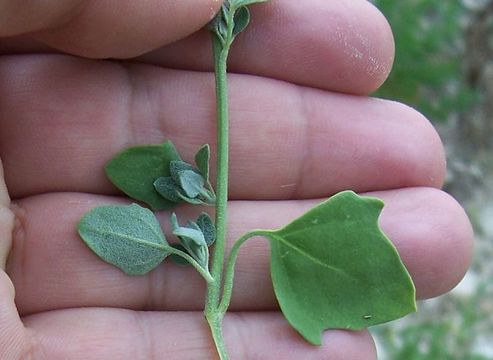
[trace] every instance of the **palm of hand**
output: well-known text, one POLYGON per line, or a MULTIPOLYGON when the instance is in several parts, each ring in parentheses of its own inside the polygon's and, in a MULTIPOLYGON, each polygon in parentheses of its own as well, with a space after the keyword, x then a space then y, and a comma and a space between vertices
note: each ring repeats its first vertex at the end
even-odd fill
MULTIPOLYGON (((0 58, 0 154, 11 199, 3 185, 0 189, 0 263, 7 272, 0 271, 0 358, 15 359, 31 354, 33 359, 148 359, 164 357, 174 359, 209 359, 215 356, 202 314, 204 284, 194 271, 165 264, 145 277, 128 277, 95 257, 76 236, 75 225, 83 213, 97 205, 128 201, 115 193, 102 171, 105 162, 125 146, 172 139, 188 160, 199 146, 214 139, 214 92, 208 52, 209 42, 202 33, 136 58, 132 57, 193 32, 206 22, 210 13, 209 1, 192 9, 184 1, 177 13, 152 11, 147 17, 156 21, 138 22, 140 12, 123 13, 116 21, 110 12, 92 5, 62 29, 35 33, 32 37, 13 37, 0 50, 11 55, 0 58), (94 61, 57 53, 41 55, 47 49, 42 44, 85 56, 132 58, 122 62, 94 61), (111 33, 112 43, 100 35, 111 23, 124 30, 111 33), (94 26, 88 28, 88 18, 101 13, 94 26), (29 55, 17 55, 20 48, 28 49, 29 55)), ((380 224, 398 248, 416 284, 419 296, 424 299, 446 292, 461 278, 469 262, 471 236, 470 226, 461 208, 438 188, 443 183, 443 149, 433 129, 418 113, 395 103, 351 95, 369 93, 382 82, 390 69, 393 44, 383 19, 364 1, 345 6, 332 2, 301 7, 294 1, 275 2, 258 9, 254 17, 258 31, 240 38, 231 63, 232 70, 241 73, 230 78, 232 125, 230 227, 231 240, 250 228, 274 228, 284 224, 332 193, 349 188, 377 196, 388 202, 380 224)), ((231 313, 226 319, 225 331, 232 358, 313 359, 374 359, 374 346, 368 332, 327 331, 325 345, 319 349, 305 344, 278 313, 268 275, 268 244, 254 241, 240 254, 231 313)))

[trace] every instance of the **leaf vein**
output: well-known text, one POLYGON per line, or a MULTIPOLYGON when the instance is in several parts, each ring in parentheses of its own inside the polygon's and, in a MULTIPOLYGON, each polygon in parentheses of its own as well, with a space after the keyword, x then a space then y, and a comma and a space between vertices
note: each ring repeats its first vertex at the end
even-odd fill
POLYGON ((94 227, 91 231, 94 233, 99 234, 104 236, 106 235, 110 235, 123 238, 130 241, 143 245, 156 248, 161 250, 165 250, 166 249, 166 245, 145 240, 138 238, 125 234, 123 234, 111 231, 105 231, 95 228, 94 227))
POLYGON ((273 233, 269 234, 269 235, 286 246, 296 251, 307 258, 314 263, 318 265, 326 268, 334 272, 338 273, 347 277, 351 279, 355 280, 352 276, 348 274, 344 271, 338 268, 325 263, 315 257, 304 251, 298 247, 287 241, 284 238, 273 233))

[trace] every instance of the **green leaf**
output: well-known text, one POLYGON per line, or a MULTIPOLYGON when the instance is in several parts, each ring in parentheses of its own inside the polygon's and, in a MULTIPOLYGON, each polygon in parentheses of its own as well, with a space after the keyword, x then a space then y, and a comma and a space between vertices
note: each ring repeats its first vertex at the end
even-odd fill
POLYGON ((183 201, 190 204, 195 205, 210 205, 199 198, 190 198, 185 195, 178 193, 178 195, 181 199, 183 201))
POLYGON ((182 198, 179 195, 181 189, 174 181, 171 177, 160 177, 153 184, 155 189, 160 195, 166 199, 175 203, 182 202, 182 198))
POLYGON ((176 213, 172 213, 172 215, 170 217, 170 222, 172 227, 172 231, 180 227, 177 217, 176 213))
POLYGON ((250 13, 247 7, 243 6, 242 6, 235 12, 234 19, 234 23, 233 36, 235 36, 242 32, 242 31, 246 29, 250 22, 250 13))
POLYGON ((227 24, 225 20, 225 11, 227 11, 225 5, 223 5, 220 10, 216 15, 209 23, 207 26, 207 29, 212 32, 216 34, 217 38, 220 40, 221 44, 224 44, 226 37, 227 39, 228 33, 228 28, 227 24))
POLYGON ((210 147, 208 144, 204 144, 198 151, 195 156, 195 162, 199 171, 202 175, 207 183, 209 182, 210 154, 210 147))
POLYGON ((254 4, 266 2, 269 0, 229 0, 230 6, 234 6, 236 8, 248 6, 254 4))
POLYGON ((201 230, 204 236, 204 238, 208 246, 210 246, 215 242, 216 238, 216 231, 214 223, 210 216, 207 213, 203 212, 198 216, 197 223, 198 226, 201 230))
MULTIPOLYGON (((204 178, 198 170, 188 163, 181 161, 172 161, 170 164, 170 172, 173 180, 182 191, 178 191, 178 195, 181 199, 190 203, 195 204, 194 198, 207 189, 204 188, 205 182, 204 178)), ((204 202, 200 201, 198 203, 202 204, 204 202)))
POLYGON ((250 14, 247 6, 257 3, 261 3, 269 0, 225 0, 221 8, 212 21, 208 24, 207 28, 211 31, 215 33, 222 47, 229 46, 228 41, 233 40, 235 36, 244 30, 248 25, 250 21, 250 14), (233 23, 231 23, 231 19, 233 19, 233 23))
POLYGON ((178 177, 178 183, 181 188, 184 192, 186 196, 193 199, 197 197, 201 192, 205 190, 204 187, 205 182, 203 177, 199 174, 194 171, 190 170, 185 170, 181 171, 178 171, 177 175, 178 177))
POLYGON ((416 310, 414 285, 395 248, 379 228, 377 222, 384 203, 374 198, 361 197, 350 191, 339 193, 308 212, 282 229, 265 233, 271 244, 271 272, 275 293, 283 313, 291 325, 313 344, 321 344, 321 334, 324 330, 333 328, 350 329, 360 329, 399 318, 416 310))
POLYGON ((203 268, 207 268, 209 255, 206 241, 202 232, 198 225, 192 221, 188 221, 187 226, 180 226, 177 219, 176 214, 173 213, 171 217, 172 233, 179 238, 181 245, 186 249, 187 253, 193 257, 203 268))
POLYGON ((194 243, 199 246, 207 246, 207 244, 201 231, 193 228, 187 227, 177 227, 179 228, 173 230, 173 234, 181 239, 188 239, 186 240, 191 241, 194 243))
MULTIPOLYGON (((178 265, 183 266, 190 266, 190 264, 187 260, 180 256, 175 254, 171 254, 170 257, 173 262, 178 265)), ((181 244, 171 244, 170 246, 174 248, 183 252, 187 253, 187 251, 185 247, 181 244)))
POLYGON ((207 190, 205 187, 205 179, 198 169, 187 163, 182 161, 171 161, 169 167, 171 177, 160 177, 153 184, 156 191, 158 193, 164 198, 177 203, 185 201, 185 202, 197 205, 199 204, 214 205, 216 197, 209 184, 208 185, 212 190, 207 190))
POLYGON ((161 145, 135 146, 122 151, 111 160, 106 166, 106 174, 113 184, 133 199, 144 202, 154 210, 160 210, 169 208, 176 205, 175 202, 167 200, 158 194, 153 185, 156 179, 163 177, 170 176, 170 162, 174 160, 180 160, 180 156, 170 140, 161 145))
POLYGON ((199 175, 199 171, 192 166, 192 165, 180 160, 176 160, 178 161, 171 161, 169 164, 169 171, 171 176, 176 183, 179 183, 179 173, 183 171, 187 170, 195 172, 199 175))
POLYGON ((84 241, 100 258, 109 263, 116 266, 129 275, 142 275, 154 269, 168 256, 166 239, 155 216, 151 211, 136 204, 126 206, 117 205, 97 207, 85 214, 78 224, 78 232, 84 241))

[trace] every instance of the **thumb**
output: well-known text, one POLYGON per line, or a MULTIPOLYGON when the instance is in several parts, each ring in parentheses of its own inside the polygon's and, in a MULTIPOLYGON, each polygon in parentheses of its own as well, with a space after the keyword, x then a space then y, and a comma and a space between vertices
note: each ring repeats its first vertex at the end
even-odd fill
POLYGON ((3 169, 2 163, 0 158, 0 269, 5 270, 6 263, 7 257, 11 247, 13 229, 14 225, 14 215, 10 208, 10 200, 4 178, 3 169))
POLYGON ((101 0, 95 1, 85 0, 37 1, 0 0, 0 36, 12 36, 30 33, 32 37, 59 50, 81 56, 96 58, 127 58, 139 55, 187 36, 198 30, 211 20, 222 4, 222 0, 147 0, 143 1, 127 0, 101 0))
POLYGON ((2 270, 0 270, 0 359, 6 359, 4 360, 28 358, 24 356, 29 350, 29 343, 27 334, 16 309, 14 302, 14 288, 6 273, 2 270))
POLYGON ((28 342, 25 330, 19 317, 14 301, 14 296, 15 292, 12 283, 5 272, 6 259, 11 246, 13 226, 14 226, 14 214, 9 210, 10 200, 7 191, 3 175, 3 169, 0 161, 0 359, 20 359, 26 352, 28 342))

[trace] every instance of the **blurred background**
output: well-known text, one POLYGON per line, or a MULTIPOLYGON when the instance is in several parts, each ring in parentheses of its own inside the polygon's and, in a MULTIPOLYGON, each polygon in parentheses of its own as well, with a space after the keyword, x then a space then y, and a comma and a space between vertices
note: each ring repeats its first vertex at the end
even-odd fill
POLYGON ((375 96, 401 101, 414 107, 427 116, 437 128, 446 148, 448 160, 448 175, 445 189, 463 204, 471 219, 476 233, 476 245, 474 263, 471 269, 459 286, 446 296, 419 304, 419 312, 391 324, 373 328, 372 332, 376 335, 380 358, 392 360, 476 360, 493 359, 493 0, 372 0, 374 4, 385 14, 392 26, 396 42, 396 59, 392 75, 375 96))

